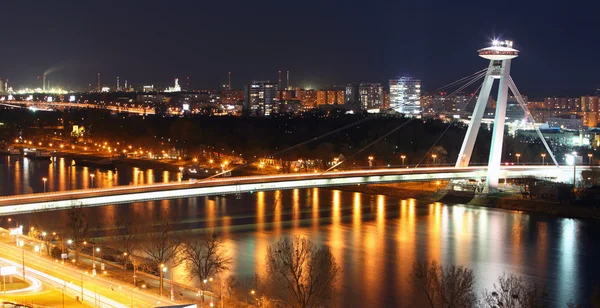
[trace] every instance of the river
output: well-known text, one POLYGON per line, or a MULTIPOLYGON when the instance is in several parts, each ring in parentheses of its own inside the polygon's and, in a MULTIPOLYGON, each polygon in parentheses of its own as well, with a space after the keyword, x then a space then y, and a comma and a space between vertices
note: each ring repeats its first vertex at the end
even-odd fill
MULTIPOLYGON (((551 306, 564 307, 568 301, 589 302, 594 284, 599 284, 600 247, 594 241, 600 233, 600 225, 597 221, 562 218, 547 215, 522 213, 456 204, 424 203, 379 195, 371 195, 327 189, 298 189, 289 191, 257 192, 240 196, 221 196, 145 202, 85 209, 93 235, 102 237, 120 215, 135 215, 145 220, 166 210, 182 230, 215 230, 226 239, 226 245, 233 258, 231 272, 242 281, 255 273, 264 274, 265 249, 283 235, 302 235, 319 244, 328 245, 340 266, 341 272, 338 282, 341 291, 335 307, 413 307, 414 294, 406 279, 414 262, 437 261, 444 265, 457 264, 473 269, 477 280, 477 292, 490 287, 503 272, 516 273, 546 286, 551 306)), ((0 194, 5 195, 49 191, 148 183, 176 180, 178 175, 173 172, 123 167, 111 172, 73 166, 68 159, 58 158, 51 162, 0 156, 0 194)), ((58 211, 15 216, 10 224, 22 224, 26 227, 43 224, 47 228, 62 229, 57 224, 66 213, 58 211)), ((186 280, 184 268, 176 268, 175 277, 178 281, 186 280)), ((9 224, 5 218, 0 223, 5 227, 9 224)))

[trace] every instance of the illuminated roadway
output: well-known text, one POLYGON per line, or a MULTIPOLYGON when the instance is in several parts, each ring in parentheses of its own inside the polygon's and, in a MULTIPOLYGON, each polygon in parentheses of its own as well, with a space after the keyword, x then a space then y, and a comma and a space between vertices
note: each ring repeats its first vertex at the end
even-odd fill
MULTIPOLYGON (((0 216, 28 213, 33 212, 58 210, 78 206, 88 207, 154 200, 172 199, 216 195, 238 194, 257 191, 280 190, 302 188, 342 186, 410 181, 419 181, 471 179, 480 179, 485 178, 487 170, 485 166, 459 168, 453 167, 404 168, 369 169, 363 170, 338 171, 323 173, 301 173, 236 177, 217 178, 156 184, 53 192, 24 195, 5 196, 0 198, 0 216)), ((551 179, 563 182, 573 181, 573 169, 569 166, 558 168, 554 166, 501 166, 501 178, 521 178, 531 176, 551 179)), ((578 171, 590 167, 582 166, 577 166, 578 171)))
MULTIPOLYGON (((15 246, 12 237, 2 236, 0 240, 0 263, 15 266, 17 270, 17 275, 22 277, 22 255, 25 259, 26 277, 31 277, 58 291, 64 291, 66 296, 74 298, 83 296, 83 301, 91 306, 98 307, 137 307, 144 308, 175 304, 165 297, 161 298, 154 294, 140 290, 120 281, 99 275, 93 277, 68 264, 60 264, 33 252, 31 247, 20 248, 15 246)), ((42 286, 35 285, 38 291, 42 286)))
POLYGON ((149 108, 147 109, 135 107, 125 107, 108 105, 96 104, 83 103, 63 102, 48 102, 26 101, 2 101, 0 105, 11 107, 20 108, 18 107, 28 108, 33 110, 46 111, 52 111, 52 108, 84 108, 103 109, 113 111, 129 113, 144 114, 148 115, 155 114, 154 108, 149 108))

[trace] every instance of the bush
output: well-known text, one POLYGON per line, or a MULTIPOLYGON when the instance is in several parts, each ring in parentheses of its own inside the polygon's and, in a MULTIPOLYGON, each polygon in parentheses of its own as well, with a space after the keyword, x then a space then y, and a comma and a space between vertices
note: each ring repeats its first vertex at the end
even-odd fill
POLYGON ((54 246, 51 250, 51 256, 55 259, 61 259, 62 251, 58 246, 54 246))

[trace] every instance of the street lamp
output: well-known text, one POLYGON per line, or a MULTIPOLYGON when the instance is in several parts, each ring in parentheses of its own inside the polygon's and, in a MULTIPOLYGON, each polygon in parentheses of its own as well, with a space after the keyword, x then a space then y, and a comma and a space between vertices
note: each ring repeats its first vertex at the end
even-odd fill
POLYGON ((572 152, 571 154, 567 154, 567 164, 572 165, 573 165, 573 188, 575 188, 576 184, 576 164, 577 152, 572 152))
POLYGON ((404 167, 406 157, 407 156, 403 154, 399 157, 402 159, 402 167, 404 167))
POLYGON ((593 154, 590 153, 586 156, 588 156, 588 164, 591 165, 592 165, 592 158, 593 154))
POLYGON ((368 159, 369 163, 369 167, 372 168, 372 162, 374 158, 373 156, 369 156, 368 159))
POLYGON ((435 166, 436 162, 437 154, 432 154, 433 163, 435 166))
POLYGON ((160 277, 160 283, 159 281, 160 289, 160 295, 162 298, 163 294, 163 287, 164 273, 165 275, 167 271, 167 267, 163 264, 160 264, 160 271, 159 269, 160 277))
POLYGON ((541 154, 542 160, 542 164, 545 165, 545 160, 546 154, 544 153, 541 154))
MULTIPOLYGON (((96 274, 95 254, 95 252, 100 252, 100 248, 95 246, 95 244, 92 244, 92 276, 95 276, 96 274)), ((88 244, 87 241, 84 241, 83 244, 86 245, 88 244)))
POLYGON ((90 174, 91 182, 91 188, 95 187, 94 186, 94 180, 95 174, 90 174))
POLYGON ((521 154, 520 153, 516 153, 515 155, 517 159, 517 165, 519 165, 519 162, 521 154))
POLYGON ((47 179, 48 178, 44 177, 41 179, 43 180, 44 192, 45 194, 46 190, 46 185, 47 179))
POLYGON ((18 244, 22 249, 22 262, 23 266, 22 267, 23 277, 25 280, 25 267, 24 250, 24 240, 19 240, 18 244))
POLYGON ((180 166, 179 169, 179 181, 180 181, 182 180, 184 167, 180 166))

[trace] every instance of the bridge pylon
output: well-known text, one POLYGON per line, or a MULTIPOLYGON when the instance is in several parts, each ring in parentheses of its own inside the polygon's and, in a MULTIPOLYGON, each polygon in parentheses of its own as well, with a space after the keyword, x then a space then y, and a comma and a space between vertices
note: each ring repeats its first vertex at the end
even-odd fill
MULTIPOLYGON (((495 80, 499 80, 498 94, 496 104, 495 116, 490 149, 486 182, 484 189, 484 193, 493 193, 498 191, 504 132, 508 93, 509 88, 518 99, 527 116, 532 120, 531 114, 522 103, 522 99, 510 76, 511 60, 519 55, 519 51, 513 48, 513 41, 502 41, 494 40, 491 47, 483 48, 478 51, 480 57, 490 60, 489 64, 473 113, 471 120, 469 124, 455 167, 467 167, 470 161, 476 139, 490 94, 495 80)), ((556 162, 553 155, 538 129, 538 133, 554 161, 556 162)))

